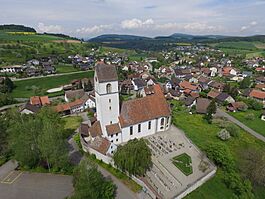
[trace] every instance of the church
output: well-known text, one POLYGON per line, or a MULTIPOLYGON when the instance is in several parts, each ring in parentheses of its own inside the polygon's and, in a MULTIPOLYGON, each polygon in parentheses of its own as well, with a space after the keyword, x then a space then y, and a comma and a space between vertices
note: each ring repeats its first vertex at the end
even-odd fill
POLYGON ((84 151, 95 154, 97 158, 107 163, 111 163, 112 155, 120 144, 125 143, 132 139, 145 137, 170 128, 171 120, 171 111, 159 84, 154 85, 144 89, 145 93, 144 97, 134 99, 125 101, 120 105, 119 94, 118 75, 115 66, 102 63, 98 63, 95 67, 94 83, 95 87, 96 111, 96 121, 91 124, 82 124, 79 130, 80 132, 82 146, 84 151))

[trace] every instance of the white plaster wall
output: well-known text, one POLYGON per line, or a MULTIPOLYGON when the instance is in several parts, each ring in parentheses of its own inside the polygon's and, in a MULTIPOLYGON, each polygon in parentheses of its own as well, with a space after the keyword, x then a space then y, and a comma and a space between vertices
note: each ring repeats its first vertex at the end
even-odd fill
POLYGON ((149 131, 148 126, 148 121, 144 122, 141 123, 141 132, 138 133, 138 124, 134 125, 133 126, 133 133, 134 134, 130 135, 130 126, 122 129, 122 142, 127 142, 132 139, 137 138, 139 138, 138 139, 146 136, 151 135, 156 133, 156 120, 151 120, 151 128, 149 131))
POLYGON ((111 136, 108 136, 108 140, 113 143, 115 144, 119 144, 122 143, 122 133, 118 133, 118 135, 115 134, 111 136))
POLYGON ((117 123, 120 121, 118 120, 119 114, 119 97, 118 93, 113 93, 105 95, 99 95, 97 92, 96 95, 96 104, 97 120, 101 122, 101 125, 104 135, 107 137, 105 126, 111 124, 117 123), (110 108, 111 106, 111 110, 110 108))

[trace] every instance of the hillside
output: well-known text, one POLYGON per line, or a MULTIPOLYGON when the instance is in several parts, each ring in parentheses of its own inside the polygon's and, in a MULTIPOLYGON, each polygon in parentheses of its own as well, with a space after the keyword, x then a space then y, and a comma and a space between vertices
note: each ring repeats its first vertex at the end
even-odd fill
POLYGON ((0 28, 0 66, 2 65, 23 64, 27 61, 34 58, 38 58, 42 57, 49 56, 65 57, 71 54, 84 53, 92 46, 88 44, 82 44, 81 41, 64 34, 42 33, 44 34, 37 33, 35 29, 27 27, 20 25, 1 25, 0 28))
POLYGON ((263 35, 252 36, 244 37, 236 37, 217 35, 192 35, 186 34, 176 33, 169 36, 159 36, 152 38, 139 36, 129 35, 116 35, 118 34, 102 35, 91 39, 88 41, 93 42, 100 43, 106 46, 120 48, 129 49, 152 50, 161 50, 166 48, 170 48, 175 46, 179 43, 187 42, 190 43, 198 43, 213 44, 229 42, 258 42, 265 43, 265 36, 263 35))

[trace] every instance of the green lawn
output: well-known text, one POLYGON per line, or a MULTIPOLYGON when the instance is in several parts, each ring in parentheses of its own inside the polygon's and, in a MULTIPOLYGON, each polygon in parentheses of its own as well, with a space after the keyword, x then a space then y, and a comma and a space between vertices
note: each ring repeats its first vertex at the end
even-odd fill
POLYGON ((65 137, 67 138, 74 133, 74 132, 80 125, 82 121, 82 118, 79 116, 68 116, 70 117, 66 117, 62 118, 62 121, 65 123, 64 128, 66 130, 65 137))
POLYGON ((87 77, 88 78, 93 76, 93 72, 92 71, 89 71, 85 72, 74 74, 58 76, 45 77, 36 79, 31 79, 19 81, 14 81, 16 88, 12 91, 11 95, 16 98, 27 98, 40 93, 41 95, 46 94, 47 89, 55 88, 63 85, 68 84, 73 80, 87 77), (37 94, 36 90, 38 90, 37 94))
POLYGON ((265 121, 262 121, 260 118, 262 111, 259 111, 249 110, 245 112, 242 112, 228 113, 243 123, 247 126, 255 131, 260 134, 264 136, 265 136, 265 121), (245 117, 249 114, 253 114, 255 119, 253 120, 251 120, 245 117))
POLYGON ((193 170, 191 165, 192 161, 190 156, 185 153, 182 154, 173 158, 172 160, 173 164, 187 176, 193 173, 193 170))
POLYGON ((231 199, 233 194, 233 192, 226 187, 221 178, 222 178, 223 172, 220 170, 218 170, 214 178, 213 178, 209 180, 204 184, 200 187, 184 198, 187 199, 231 199))
POLYGON ((59 64, 55 66, 56 68, 57 73, 67 73, 81 71, 77 68, 76 68, 71 64, 61 64, 63 63, 59 64))
MULTIPOLYGON (((236 164, 239 165, 241 156, 240 155, 241 151, 248 147, 253 146, 260 148, 265 148, 265 143, 255 138, 242 130, 241 130, 239 138, 232 138, 225 142, 222 141, 216 136, 220 129, 216 124, 209 124, 203 120, 203 116, 195 114, 191 115, 188 113, 183 111, 179 112, 174 111, 173 118, 173 123, 178 127, 183 130, 187 136, 193 141, 193 143, 203 150, 211 143, 222 142, 228 146, 236 161, 236 164)), ((188 198, 210 198, 217 199, 232 198, 232 191, 226 187, 222 180, 223 176, 223 172, 218 169, 218 174, 214 178, 207 182, 197 190, 189 195, 188 198)), ((254 193, 257 198, 262 198, 261 195, 265 194, 265 189, 254 189, 254 193)))
POLYGON ((67 129, 69 129, 75 131, 80 125, 82 121, 82 117, 78 116, 68 116, 70 117, 65 117, 61 119, 63 120, 65 124, 64 128, 67 129))

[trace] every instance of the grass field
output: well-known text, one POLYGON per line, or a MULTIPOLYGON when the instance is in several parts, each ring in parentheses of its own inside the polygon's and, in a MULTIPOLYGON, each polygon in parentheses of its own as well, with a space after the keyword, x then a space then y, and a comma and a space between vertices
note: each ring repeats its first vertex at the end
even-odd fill
MULTIPOLYGON (((209 124, 203 120, 203 115, 191 115, 186 112, 175 112, 173 115, 173 123, 178 127, 183 130, 187 136, 193 141, 193 143, 203 150, 211 143, 215 143, 222 142, 228 146, 235 159, 237 166, 239 166, 241 158, 241 152, 248 147, 255 147, 265 149, 265 143, 255 138, 242 130, 240 132, 240 136, 237 138, 231 138, 229 141, 225 142, 222 141, 216 136, 220 129, 216 124, 209 124)), ((233 194, 231 190, 226 187, 223 181, 223 174, 222 170, 218 169, 218 173, 214 178, 207 182, 199 188, 194 192, 190 194, 187 198, 192 199, 203 198, 210 199, 216 199, 233 198, 233 194)), ((259 196, 265 195, 265 189, 258 189, 254 186, 254 193, 256 198, 263 198, 259 196)))
POLYGON ((249 110, 245 112, 242 112, 228 113, 243 123, 247 126, 255 131, 260 134, 264 136, 265 136, 265 121, 263 121, 260 119, 262 112, 263 111, 259 111, 249 110), (251 120, 245 117, 249 114, 253 114, 254 118, 255 119, 251 120))
POLYGON ((239 54, 242 55, 242 54, 246 56, 246 58, 250 58, 258 56, 261 56, 265 57, 265 53, 264 48, 265 50, 265 44, 260 42, 252 42, 243 41, 239 42, 223 42, 212 44, 209 45, 217 48, 223 51, 228 54, 235 55, 239 54))
POLYGON ((175 166, 184 174, 187 176, 193 173, 193 170, 191 165, 190 165, 192 162, 191 157, 185 153, 182 154, 173 158, 172 161, 175 166))
POLYGON ((81 71, 77 68, 76 68, 71 64, 61 64, 63 63, 59 64, 55 66, 56 68, 57 73, 67 73, 81 71))
POLYGON ((68 84, 73 80, 87 77, 88 78, 93 76, 93 72, 91 71, 87 71, 89 72, 84 72, 80 73, 67 75, 57 76, 46 77, 35 79, 31 79, 19 81, 14 81, 16 88, 12 91, 11 95, 16 98, 27 98, 36 95, 36 90, 42 94, 46 94, 46 91, 49 89, 58 87, 63 85, 68 84))

